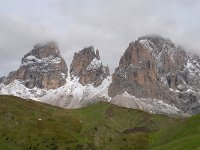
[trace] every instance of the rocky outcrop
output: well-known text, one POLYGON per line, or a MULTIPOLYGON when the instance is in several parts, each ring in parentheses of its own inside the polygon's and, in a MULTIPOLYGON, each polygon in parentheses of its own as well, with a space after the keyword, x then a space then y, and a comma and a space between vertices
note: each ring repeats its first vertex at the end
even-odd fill
POLYGON ((99 86, 105 78, 109 76, 109 70, 108 66, 106 67, 103 65, 101 60, 100 59, 99 51, 97 50, 96 49, 96 54, 93 47, 87 47, 77 53, 74 54, 73 60, 70 67, 70 72, 72 79, 74 78, 78 78, 80 83, 83 85, 89 84, 93 84, 95 86, 99 86))
POLYGON ((4 81, 6 77, 4 76, 0 78, 0 83, 4 82, 4 81))
POLYGON ((112 78, 112 82, 109 88, 109 96, 114 97, 123 93, 126 92, 138 98, 149 98, 161 100, 165 101, 167 103, 175 105, 178 108, 190 114, 199 113, 200 109, 199 108, 200 90, 199 92, 200 86, 200 61, 199 57, 189 54, 180 47, 175 46, 172 41, 163 38, 158 36, 145 36, 140 38, 136 41, 129 44, 129 46, 120 60, 119 65, 115 70, 112 78))
POLYGON ((67 71, 67 67, 65 62, 61 56, 60 53, 59 49, 56 43, 52 42, 50 42, 46 44, 38 44, 34 46, 33 50, 26 54, 22 59, 21 65, 19 69, 10 73, 6 79, 5 78, 4 84, 8 84, 14 81, 15 80, 20 80, 27 88, 31 88, 38 87, 36 88, 54 89, 59 87, 65 84, 66 83, 67 71))

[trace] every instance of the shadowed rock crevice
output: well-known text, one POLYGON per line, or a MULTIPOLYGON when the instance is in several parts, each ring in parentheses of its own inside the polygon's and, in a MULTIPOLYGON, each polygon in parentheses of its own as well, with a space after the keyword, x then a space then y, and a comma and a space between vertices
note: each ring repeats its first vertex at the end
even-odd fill
POLYGON ((123 133, 128 134, 141 132, 148 133, 152 131, 147 127, 133 127, 135 128, 130 128, 123 131, 123 133))

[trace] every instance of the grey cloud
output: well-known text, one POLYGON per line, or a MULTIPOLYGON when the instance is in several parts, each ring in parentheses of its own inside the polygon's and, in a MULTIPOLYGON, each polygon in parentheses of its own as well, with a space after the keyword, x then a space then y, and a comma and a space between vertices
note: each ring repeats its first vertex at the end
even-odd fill
POLYGON ((198 42, 199 38, 199 28, 200 22, 198 18, 200 3, 198 0, 149 0, 123 0, 125 1, 117 0, 109 0, 83 1, 78 0, 74 1, 75 2, 70 1, 70 6, 68 1, 59 1, 61 14, 68 18, 73 18, 73 22, 70 27, 71 32, 71 36, 75 38, 76 43, 80 43, 86 41, 92 43, 98 47, 102 52, 106 62, 111 65, 112 70, 118 62, 119 58, 122 54, 129 42, 136 40, 140 36, 148 34, 158 34, 167 38, 171 39, 177 43, 198 54, 200 45, 198 42), (117 59, 112 59, 112 57, 117 58, 117 59))
MULTIPOLYGON (((43 24, 16 17, 3 15, 0 16, 0 50, 2 55, 0 56, 1 62, 7 62, 3 55, 7 56, 8 59, 13 61, 20 60, 23 55, 36 43, 47 40, 57 40, 60 46, 61 51, 69 66, 74 52, 79 50, 86 46, 94 45, 93 46, 99 49, 104 63, 109 65, 112 71, 116 67, 121 56, 130 42, 135 40, 139 37, 148 34, 158 34, 170 39, 183 46, 190 51, 200 54, 199 48, 200 22, 198 15, 200 12, 200 1, 196 0, 116 0, 54 0, 50 0, 53 8, 58 13, 53 16, 60 15, 54 21, 58 21, 60 17, 62 23, 52 26, 47 21, 43 24)), ((16 68, 20 64, 9 63, 9 70, 16 68)), ((8 72, 8 67, 0 66, 3 71, 0 75, 8 72)), ((51 11, 52 7, 48 9, 51 11)))
POLYGON ((27 52, 31 50, 36 43, 45 42, 45 41, 54 40, 53 38, 55 34, 49 31, 52 31, 46 28, 48 27, 37 26, 30 23, 26 22, 20 18, 16 17, 18 16, 13 17, 6 15, 0 15, 0 23, 1 21, 0 28, 0 48, 1 56, 0 54, 1 67, 0 65, 1 69, 0 75, 7 75, 9 71, 14 70, 19 67, 21 60, 22 56, 26 54, 27 52))

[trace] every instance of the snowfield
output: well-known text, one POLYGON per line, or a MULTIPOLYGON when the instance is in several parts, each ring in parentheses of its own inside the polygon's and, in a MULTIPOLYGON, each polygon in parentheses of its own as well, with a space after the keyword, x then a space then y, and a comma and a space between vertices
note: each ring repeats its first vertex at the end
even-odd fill
POLYGON ((65 85, 57 89, 48 90, 36 88, 30 89, 25 87, 22 82, 16 80, 8 85, 0 84, 0 95, 12 95, 20 97, 26 99, 31 99, 42 102, 66 108, 78 108, 86 106, 91 103, 94 103, 100 101, 105 101, 123 107, 143 110, 151 113, 160 114, 165 114, 177 116, 178 115, 182 115, 187 116, 183 112, 174 106, 167 104, 160 100, 152 99, 147 99, 137 98, 134 96, 130 95, 126 92, 120 95, 115 96, 111 99, 108 95, 108 88, 111 82, 111 75, 102 81, 102 84, 95 88, 92 84, 89 84, 84 86, 78 82, 78 78, 71 80, 69 76, 66 80, 67 81, 65 85))
POLYGON ((36 88, 30 89, 24 86, 22 82, 16 80, 8 85, 0 84, 0 95, 12 95, 20 97, 26 99, 31 99, 55 105, 62 107, 71 108, 78 108, 87 105, 88 103, 92 103, 97 101, 102 98, 108 101, 109 101, 108 92, 108 88, 111 82, 111 78, 109 75, 102 83, 102 84, 97 87, 95 87, 91 84, 86 85, 84 86, 78 82, 79 78, 76 78, 72 80, 68 77, 65 85, 59 88, 49 90, 36 88))

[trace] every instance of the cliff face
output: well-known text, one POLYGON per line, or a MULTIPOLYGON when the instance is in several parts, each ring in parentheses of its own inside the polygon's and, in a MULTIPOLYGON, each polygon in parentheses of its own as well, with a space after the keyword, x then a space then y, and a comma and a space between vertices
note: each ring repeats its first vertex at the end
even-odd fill
POLYGON ((35 45, 33 50, 32 50, 23 57, 22 60, 20 68, 15 71, 11 72, 6 79, 5 78, 4 84, 8 84, 14 81, 15 80, 19 80, 28 88, 33 88, 35 87, 49 89, 54 89, 59 87, 65 84, 66 83, 67 71, 67 67, 65 62, 61 56, 60 53, 59 49, 56 43, 52 42, 49 42, 49 43, 42 45, 41 44, 35 45))
POLYGON ((70 72, 72 79, 75 78, 79 78, 79 83, 81 83, 83 85, 89 84, 93 84, 95 86, 99 86, 106 77, 110 75, 108 67, 103 66, 102 62, 100 59, 99 51, 97 50, 96 49, 96 54, 93 47, 89 47, 83 49, 77 53, 74 54, 73 60, 70 67, 70 72))
POLYGON ((112 82, 109 88, 109 96, 113 97, 121 94, 125 92, 136 97, 141 98, 151 98, 165 101, 165 102, 176 105, 178 109, 179 108, 185 111, 192 113, 199 113, 199 105, 198 100, 200 96, 199 94, 200 82, 199 83, 200 75, 200 59, 196 56, 188 54, 181 48, 176 46, 169 40, 156 36, 146 36, 140 38, 136 41, 129 44, 129 46, 120 60, 119 65, 116 69, 114 73, 112 78, 112 82))

